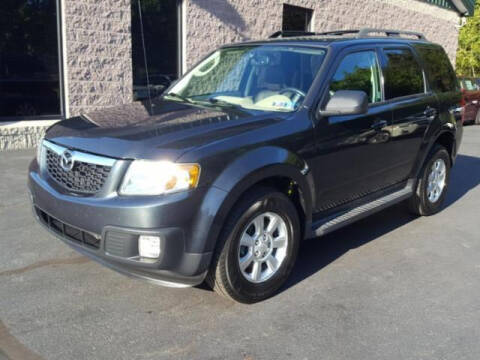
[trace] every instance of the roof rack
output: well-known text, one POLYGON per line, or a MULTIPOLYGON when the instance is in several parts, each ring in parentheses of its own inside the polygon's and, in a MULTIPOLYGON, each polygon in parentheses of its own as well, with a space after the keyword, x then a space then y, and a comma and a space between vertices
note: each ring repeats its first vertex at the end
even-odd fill
POLYGON ((286 37, 305 36, 310 36, 317 35, 317 33, 305 31, 277 31, 269 36, 269 38, 278 38, 282 37, 282 38, 286 37))
POLYGON ((359 38, 370 36, 376 33, 384 33, 388 37, 399 37, 402 35, 417 37, 420 40, 427 40, 423 34, 418 32, 398 30, 389 29, 371 28, 361 28, 363 29, 358 29, 336 30, 317 33, 313 32, 299 31, 277 31, 268 38, 290 37, 299 36, 319 36, 323 35, 330 36, 337 36, 349 34, 356 34, 356 37, 359 38))
POLYGON ((354 29, 350 29, 346 30, 336 30, 317 33, 319 35, 328 35, 335 36, 349 34, 357 34, 362 30, 354 29))
POLYGON ((399 37, 402 35, 412 36, 416 37, 421 40, 426 40, 426 38, 423 34, 418 32, 408 31, 389 29, 366 28, 365 28, 364 28, 358 31, 358 37, 365 37, 370 35, 373 33, 385 33, 387 37, 388 36, 395 37, 399 37))

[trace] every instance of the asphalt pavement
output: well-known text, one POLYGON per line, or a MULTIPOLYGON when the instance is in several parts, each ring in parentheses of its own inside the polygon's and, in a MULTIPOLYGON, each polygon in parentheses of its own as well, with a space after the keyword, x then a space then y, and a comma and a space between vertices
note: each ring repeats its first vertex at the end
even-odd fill
POLYGON ((468 126, 452 178, 445 209, 434 217, 418 218, 410 215, 399 205, 324 237, 304 242, 293 275, 277 296, 256 305, 241 305, 222 298, 206 288, 173 289, 160 287, 125 277, 86 259, 46 232, 33 219, 26 189, 26 170, 34 151, 0 152, 0 360, 59 359, 238 359, 243 360, 272 359, 390 359, 426 359, 479 360, 480 353, 480 126, 468 126))

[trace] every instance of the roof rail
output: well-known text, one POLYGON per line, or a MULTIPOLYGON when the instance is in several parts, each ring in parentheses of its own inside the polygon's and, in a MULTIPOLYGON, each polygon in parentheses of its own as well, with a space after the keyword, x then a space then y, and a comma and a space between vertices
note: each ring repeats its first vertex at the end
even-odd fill
POLYGON ((317 33, 317 35, 329 35, 333 36, 338 35, 352 34, 356 34, 360 32, 362 30, 354 29, 349 29, 345 30, 336 30, 317 33))
POLYGON ((269 38, 291 37, 298 36, 313 36, 318 35, 336 36, 350 34, 356 34, 356 37, 366 37, 376 33, 383 33, 389 37, 399 37, 402 35, 412 36, 416 37, 420 40, 427 40, 423 34, 418 32, 398 30, 391 29, 369 28, 361 28, 363 29, 358 29, 336 30, 317 33, 313 32, 301 31, 278 31, 272 34, 269 38))
POLYGON ((365 28, 364 28, 358 31, 358 37, 363 37, 368 36, 373 33, 384 33, 388 36, 397 37, 402 36, 400 35, 414 36, 421 40, 426 40, 426 38, 423 34, 418 32, 408 31, 389 29, 366 28, 365 28))
POLYGON ((300 36, 310 36, 317 35, 317 34, 313 32, 303 31, 277 31, 269 36, 269 38, 291 37, 300 36))

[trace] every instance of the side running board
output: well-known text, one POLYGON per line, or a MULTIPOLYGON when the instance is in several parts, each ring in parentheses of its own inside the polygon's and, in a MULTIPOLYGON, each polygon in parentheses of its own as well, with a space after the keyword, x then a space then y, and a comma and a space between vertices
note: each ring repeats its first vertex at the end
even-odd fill
POLYGON ((414 180, 409 180, 406 186, 402 189, 380 198, 352 209, 315 222, 312 227, 313 232, 316 237, 321 236, 348 225, 354 222, 393 205, 409 198, 413 193, 414 180))

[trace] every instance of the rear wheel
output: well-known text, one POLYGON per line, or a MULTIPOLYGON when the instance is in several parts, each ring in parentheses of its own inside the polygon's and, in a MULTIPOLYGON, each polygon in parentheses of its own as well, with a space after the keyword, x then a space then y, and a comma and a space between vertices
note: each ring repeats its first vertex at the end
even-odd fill
POLYGON ((415 214, 423 216, 433 215, 441 210, 445 199, 448 187, 451 163, 449 154, 443 146, 436 145, 433 150, 423 169, 417 185, 416 191, 409 201, 409 209, 415 214))
POLYGON ((288 277, 296 260, 300 238, 300 222, 295 206, 284 194, 273 189, 261 187, 251 191, 235 206, 226 223, 220 237, 210 272, 207 276, 206 281, 216 292, 224 296, 243 303, 251 303, 263 300, 273 295, 284 283, 288 277))

